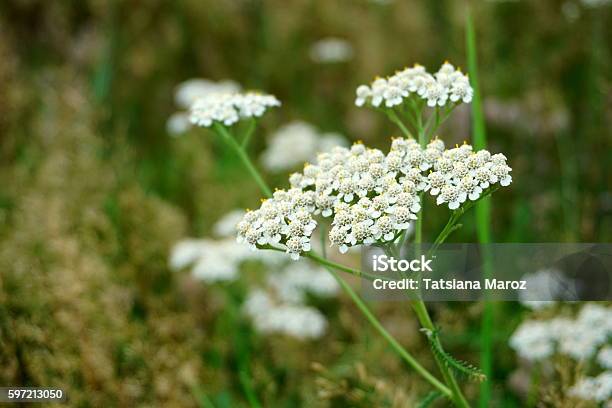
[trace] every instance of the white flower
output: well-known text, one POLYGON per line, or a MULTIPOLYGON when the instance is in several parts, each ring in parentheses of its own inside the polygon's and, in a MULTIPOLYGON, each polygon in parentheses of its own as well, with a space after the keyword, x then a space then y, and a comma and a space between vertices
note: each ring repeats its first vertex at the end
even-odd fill
POLYGON ((610 4, 612 0, 582 0, 582 2, 586 7, 593 8, 602 7, 610 4))
POLYGON ((189 120, 189 115, 184 112, 177 112, 169 117, 166 123, 166 129, 169 134, 173 136, 177 136, 182 134, 186 132, 191 128, 191 124, 189 120))
POLYGON ((553 355, 554 351, 554 338, 551 338, 551 334, 548 322, 532 321, 526 321, 514 332, 510 340, 510 346, 523 358, 536 361, 545 359, 553 355))
POLYGON ((231 80, 224 80, 217 82, 205 79, 194 78, 183 82, 176 87, 175 94, 175 102, 181 109, 189 109, 196 100, 216 93, 235 93, 241 91, 241 86, 237 83, 231 80))
POLYGON ((297 188, 293 188, 287 191, 279 190, 275 192, 272 199, 264 200, 260 208, 255 211, 247 212, 238 226, 237 242, 246 242, 253 250, 258 246, 269 244, 285 249, 292 259, 297 260, 302 252, 311 251, 310 238, 317 223, 312 218, 315 198, 313 192, 305 192, 297 188))
POLYGON ((251 318, 256 329, 264 334, 272 334, 276 333, 283 334, 303 340, 320 338, 324 334, 327 327, 327 322, 324 316, 315 308, 298 304, 281 303, 274 300, 271 296, 261 289, 256 289, 249 294, 243 308, 246 314, 251 318))
POLYGON ((213 232, 217 237, 226 238, 234 236, 237 232, 236 227, 237 225, 242 219, 244 217, 245 211, 241 210, 233 210, 225 215, 214 224, 213 228, 213 232))
POLYGON ((546 321, 526 321, 517 329, 510 340, 510 344, 522 357, 532 360, 540 360, 550 357, 555 351, 568 356, 578 361, 588 360, 595 355, 599 347, 607 343, 609 337, 612 333, 612 309, 599 305, 589 303, 583 307, 576 319, 559 317, 546 321))
POLYGON ((398 87, 388 85, 384 91, 383 96, 385 100, 385 106, 390 107, 402 104, 403 90, 398 87))
POLYGON ((340 38, 329 37, 320 40, 314 43, 310 48, 310 57, 314 62, 321 63, 336 63, 348 61, 353 57, 353 46, 347 41, 340 38))
MULTIPOLYGON (((512 179, 509 173, 512 169, 506 164, 506 157, 502 154, 491 155, 486 149, 474 153, 471 145, 465 144, 461 146, 443 151, 433 164, 434 171, 427 176, 427 189, 432 196, 437 196, 436 203, 440 205, 446 203, 453 210, 458 209, 468 198, 472 201, 478 200, 487 189, 494 185, 507 186, 511 183, 512 179)), ((429 147, 428 149, 440 149, 436 142, 436 146, 429 147)))
POLYGON ((279 297, 285 302, 296 303, 303 303, 306 299, 306 294, 310 293, 322 297, 329 297, 337 294, 339 287, 338 283, 328 271, 321 267, 306 261, 300 262, 293 262, 286 267, 281 273, 275 274, 270 274, 268 278, 268 283, 270 287, 274 288, 279 297))
POLYGON ((371 84, 371 97, 370 101, 373 107, 378 107, 382 103, 384 99, 384 95, 387 89, 388 85, 387 81, 382 78, 378 78, 371 84))
POLYGON ((471 103, 473 96, 473 90, 469 83, 468 77, 460 77, 451 84, 450 89, 450 100, 453 102, 457 102, 461 101, 465 103, 471 103))
POLYGON ((606 369, 611 370, 612 370, 612 346, 607 346, 603 347, 599 352, 597 356, 597 361, 600 366, 606 369))
POLYGON ((605 371, 596 377, 587 377, 580 380, 569 390, 569 394, 586 400, 593 400, 599 402, 609 402, 612 397, 612 371, 605 371))
POLYGON ((560 270, 553 268, 543 269, 538 270, 534 273, 525 274, 522 279, 526 281, 527 290, 519 292, 519 300, 525 306, 535 310, 541 309, 556 303, 555 301, 548 301, 545 299, 562 299, 564 294, 572 285, 570 281, 566 278, 560 270))
POLYGON ((310 249, 310 236, 315 223, 311 216, 320 214, 325 217, 332 216, 332 227, 329 233, 330 243, 344 253, 351 247, 391 241, 406 231, 421 209, 420 192, 427 191, 433 196, 437 196, 437 204, 447 204, 451 210, 456 210, 468 199, 477 201, 490 185, 506 179, 510 168, 505 163, 505 155, 491 156, 487 151, 475 152, 468 144, 445 151, 443 141, 433 140, 424 149, 413 139, 393 139, 390 152, 386 156, 381 150, 367 148, 359 142, 348 148, 337 146, 326 152, 320 153, 313 162, 305 165, 302 173, 292 173, 289 179, 292 189, 287 192, 276 192, 273 200, 264 201, 260 210, 247 214, 238 227, 238 241, 247 243, 253 248, 267 244, 277 245, 287 251, 295 259, 310 249), (304 215, 311 229, 298 228, 292 221, 304 215), (431 168, 435 169, 427 177, 422 173, 431 168), (274 220, 264 224, 265 219, 274 220))
POLYGON ((221 123, 227 126, 231 126, 240 120, 262 116, 268 108, 280 106, 280 102, 273 96, 253 92, 243 93, 217 93, 209 94, 196 100, 191 106, 190 111, 190 120, 192 124, 203 127, 209 127, 215 122, 221 123))
POLYGON ((449 209, 454 210, 459 208, 460 204, 465 201, 466 197, 466 193, 457 186, 449 184, 443 187, 440 194, 437 198, 437 204, 448 203, 449 209))
POLYGON ((367 104, 378 108, 385 100, 385 107, 390 108, 402 104, 407 98, 418 98, 426 100, 429 107, 445 107, 450 99, 452 104, 472 102, 473 90, 469 83, 468 77, 457 70, 449 63, 444 63, 434 75, 427 72, 424 67, 418 65, 399 71, 385 79, 378 78, 369 85, 361 85, 357 88, 355 105, 360 106, 367 104))
POLYGON ((331 150, 334 146, 342 146, 346 145, 346 141, 342 135, 330 133, 321 134, 314 126, 307 123, 299 121, 295 121, 287 124, 278 129, 269 139, 268 148, 262 153, 261 160, 266 169, 276 172, 291 169, 308 161, 313 161, 316 157, 317 153, 331 150))
POLYGON ((199 240, 190 239, 181 241, 174 245, 171 252, 169 263, 170 268, 174 270, 182 269, 197 260, 206 249, 206 243, 199 240))
POLYGON ((365 85, 360 85, 356 90, 356 96, 355 105, 359 107, 363 106, 368 100, 372 95, 372 92, 369 86, 365 85))
POLYGON ((239 265, 246 259, 252 256, 250 252, 243 246, 238 244, 232 239, 227 239, 218 241, 207 239, 202 239, 198 240, 185 240, 176 244, 172 250, 170 258, 170 268, 177 270, 182 269, 193 264, 192 273, 196 278, 210 283, 220 281, 234 280, 237 276, 239 269, 239 265))
POLYGON ((444 106, 448 98, 448 93, 447 89, 441 84, 433 79, 426 82, 423 94, 423 98, 427 100, 427 105, 430 107, 440 106, 444 106))

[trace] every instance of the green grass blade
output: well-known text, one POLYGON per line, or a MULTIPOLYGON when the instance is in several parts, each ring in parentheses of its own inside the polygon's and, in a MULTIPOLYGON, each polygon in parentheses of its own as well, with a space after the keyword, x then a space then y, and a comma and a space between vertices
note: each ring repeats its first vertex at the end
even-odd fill
MULTIPOLYGON (((476 33, 469 8, 466 15, 466 44, 468 64, 468 71, 474 92, 471 108, 472 118, 472 138, 475 149, 482 149, 487 147, 487 138, 482 105, 477 65, 476 33)), ((491 394, 492 362, 492 340, 494 315, 493 304, 485 300, 481 328, 481 365, 483 373, 490 380, 481 382, 479 407, 490 407, 491 394)), ((478 239, 480 243, 486 244, 491 242, 491 231, 490 227, 491 217, 491 211, 490 196, 479 202, 476 206, 476 223, 478 239)), ((483 255, 484 276, 489 277, 492 272, 490 254, 484 250, 483 255)))

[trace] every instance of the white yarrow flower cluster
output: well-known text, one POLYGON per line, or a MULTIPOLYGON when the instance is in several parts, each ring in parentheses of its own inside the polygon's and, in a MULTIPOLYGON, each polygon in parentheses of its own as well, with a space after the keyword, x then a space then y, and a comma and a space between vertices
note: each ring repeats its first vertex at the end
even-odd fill
POLYGON ((299 259, 300 253, 311 251, 311 235, 317 224, 312 217, 315 207, 315 196, 313 192, 305 192, 297 188, 293 188, 287 191, 283 190, 277 190, 271 199, 262 200, 262 206, 257 210, 247 212, 242 220, 237 224, 237 242, 246 243, 254 250, 259 245, 271 245, 283 248, 295 260, 299 259))
POLYGON ((492 155, 485 149, 474 153, 471 145, 465 144, 455 148, 443 151, 434 163, 433 170, 427 177, 428 185, 427 189, 432 196, 437 196, 436 202, 438 205, 447 204, 450 210, 455 210, 468 199, 474 201, 480 198, 484 190, 495 185, 508 186, 513 181, 510 173, 512 169, 507 165, 505 156, 500 153, 492 155))
MULTIPOLYGON (((505 155, 491 155, 488 151, 472 152, 471 146, 467 145, 445 151, 443 141, 436 139, 430 142, 424 149, 413 139, 398 138, 393 141, 388 155, 377 149, 370 149, 359 143, 355 144, 350 148, 336 147, 328 152, 320 153, 312 164, 307 163, 301 173, 293 173, 289 179, 292 189, 287 192, 280 192, 278 197, 299 196, 300 192, 306 195, 298 200, 309 204, 300 208, 312 214, 333 217, 329 237, 330 243, 344 253, 351 247, 393 241, 415 221, 421 208, 419 193, 427 191, 434 196, 439 195, 438 204, 447 203, 451 209, 457 209, 468 197, 473 200, 478 199, 484 190, 497 183, 506 186, 512 181, 508 173, 511 169, 505 163, 505 155), (423 173, 432 170, 428 177, 423 173)), ((261 212, 246 215, 238 239, 247 242, 253 246, 279 243, 279 237, 295 258, 299 255, 298 241, 292 241, 290 246, 287 239, 287 225, 281 223, 278 234, 268 235, 263 234, 264 224, 261 212)), ((299 242, 309 249, 309 235, 303 235, 299 242)), ((266 207, 279 206, 276 200, 264 203, 266 207)), ((287 209, 294 204, 284 204, 287 209)), ((311 223, 312 218, 303 218, 311 223)))
POLYGON ((330 150, 335 146, 343 146, 347 144, 346 139, 341 135, 334 133, 321 133, 313 126, 305 122, 295 121, 287 124, 278 129, 270 138, 268 144, 268 148, 262 153, 261 160, 264 166, 267 170, 275 172, 293 169, 307 161, 313 160, 318 152, 324 152, 330 150))
POLYGON ((253 92, 248 92, 246 93, 213 93, 198 99, 191 105, 190 112, 190 120, 192 124, 203 127, 210 127, 214 123, 221 123, 226 126, 231 126, 240 120, 258 117, 262 116, 268 108, 280 106, 280 101, 275 96, 253 92))
POLYGON ((196 100, 212 94, 229 93, 233 93, 240 92, 241 87, 237 82, 230 80, 222 80, 217 82, 206 79, 194 78, 183 82, 177 86, 174 95, 176 105, 183 109, 189 109, 196 100))
POLYGON ((361 85, 357 88, 355 104, 359 106, 369 105, 376 108, 381 107, 391 108, 395 106, 400 105, 410 98, 424 99, 429 107, 442 107, 448 105, 462 103, 470 103, 473 96, 473 90, 466 75, 446 61, 435 74, 428 73, 423 66, 418 65, 399 71, 387 78, 377 78, 369 85, 361 85))
POLYGON ((421 170, 414 167, 405 154, 399 147, 403 143, 419 146, 414 140, 396 139, 389 154, 385 156, 380 150, 367 148, 361 144, 354 144, 350 149, 337 147, 326 153, 319 154, 315 163, 305 165, 303 172, 291 174, 289 181, 294 188, 299 188, 315 194, 316 213, 321 213, 325 218, 333 215, 332 226, 329 234, 330 244, 338 246, 341 253, 345 253, 349 247, 393 240, 401 231, 406 230, 421 208, 418 194, 425 186, 421 170))
POLYGON ((594 357, 601 346, 609 343, 609 339, 612 334, 612 308, 605 307, 597 304, 586 304, 575 319, 560 317, 549 320, 526 321, 515 331, 510 340, 510 345, 522 357, 531 361, 540 361, 548 358, 557 353, 568 356, 577 361, 583 361, 594 357))
POLYGON ((171 135, 176 136, 180 135, 188 131, 192 126, 189 115, 187 111, 196 100, 213 94, 228 93, 233 93, 241 91, 241 86, 237 83, 231 80, 224 80, 217 82, 205 79, 196 78, 185 81, 177 86, 174 95, 175 102, 180 110, 169 117, 166 123, 167 132, 171 135))

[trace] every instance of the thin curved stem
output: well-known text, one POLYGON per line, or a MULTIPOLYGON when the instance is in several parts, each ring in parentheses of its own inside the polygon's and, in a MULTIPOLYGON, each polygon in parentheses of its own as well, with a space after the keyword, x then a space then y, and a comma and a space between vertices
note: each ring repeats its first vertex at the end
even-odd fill
POLYGON ((390 120, 394 123, 399 127, 406 137, 413 138, 412 134, 406 126, 392 109, 385 109, 385 111, 390 120))
POLYGON ((343 289, 351 298, 356 305, 369 322, 389 344, 413 369, 433 386, 446 396, 452 399, 452 394, 451 390, 436 378, 426 369, 417 362, 382 325, 367 307, 350 285, 345 281, 334 271, 330 267, 329 271, 343 289))
MULTIPOLYGON (((326 267, 330 267, 343 272, 348 273, 359 278, 365 278, 371 281, 378 279, 386 280, 390 280, 392 279, 383 276, 379 276, 367 273, 357 269, 354 269, 344 265, 336 263, 318 254, 313 250, 301 254, 305 257, 312 259, 312 260, 321 264, 326 267)), ((259 249, 268 250, 272 250, 281 252, 285 252, 284 249, 275 247, 270 245, 263 245, 258 247, 259 249)))
MULTIPOLYGON (((423 240, 422 230, 424 205, 421 205, 421 211, 416 221, 415 228, 415 244, 421 244, 423 240)), ((426 146, 427 141, 426 139, 425 130, 422 125, 420 112, 417 117, 418 141, 419 145, 423 150, 426 146)), ((421 203, 423 195, 421 192, 419 196, 421 203)))
POLYGON ((242 149, 246 149, 250 141, 251 137, 255 130, 256 126, 256 120, 252 117, 249 122, 248 127, 245 132, 245 133, 241 142, 241 147, 242 149))
MULTIPOLYGON (((446 383, 449 387, 452 393, 451 397, 450 397, 457 406, 463 408, 470 408, 469 404, 463 395, 454 375, 450 369, 436 356, 436 360, 443 377, 446 383)), ((412 302, 413 310, 414 310, 420 322, 422 327, 435 332, 435 327, 427 310, 425 303, 421 300, 417 300, 412 302)), ((439 340, 436 336, 432 341, 435 341, 440 349, 443 349, 439 340)))
POLYGON ((233 149, 258 185, 262 192, 268 197, 272 197, 272 192, 263 179, 260 174, 254 166, 245 151, 225 127, 218 123, 214 123, 214 129, 227 143, 233 149))

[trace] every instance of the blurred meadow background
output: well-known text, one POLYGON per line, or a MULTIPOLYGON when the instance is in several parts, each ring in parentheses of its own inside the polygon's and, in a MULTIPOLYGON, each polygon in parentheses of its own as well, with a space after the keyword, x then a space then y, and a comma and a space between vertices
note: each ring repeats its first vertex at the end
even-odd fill
MULTIPOLYGON (((284 104, 264 116, 248 148, 271 185, 287 186, 287 175, 322 146, 359 141, 385 150, 398 131, 380 115, 353 105, 356 86, 418 62, 433 70, 446 59, 467 70, 466 11, 470 5, 476 37, 480 86, 489 150, 507 154, 515 178, 511 187, 493 197, 490 229, 492 242, 609 242, 612 238, 612 24, 612 3, 604 0, 477 1, 323 0, 57 0, 5 0, 0 3, 0 385, 64 387, 71 406, 268 407, 416 407, 429 390, 426 384, 393 354, 344 295, 322 277, 318 287, 292 284, 287 290, 300 301, 293 311, 312 323, 310 332, 301 327, 265 328, 249 306, 266 299, 270 273, 300 276, 320 270, 292 270, 281 260, 236 253, 227 232, 230 212, 259 206, 259 189, 245 174, 239 161, 209 130, 189 128, 176 113, 184 111, 185 81, 201 77, 193 86, 236 86, 273 93, 284 104)), ((535 357, 521 351, 520 340, 510 340, 522 323, 563 318, 612 326, 612 309, 607 305, 555 305, 535 310, 514 302, 495 304, 493 321, 483 338, 483 303, 432 304, 432 314, 445 335, 445 347, 461 359, 479 366, 482 358, 491 360, 487 385, 465 382, 465 394, 477 406, 606 406, 608 400, 589 401, 570 391, 583 377, 610 373, 611 354, 606 335, 585 358, 551 351, 535 357)), ((436 367, 407 303, 379 303, 370 305, 388 330, 429 368, 436 367)), ((473 140, 470 105, 463 105, 439 133, 448 145, 473 140)), ((471 242, 478 240, 474 211, 452 241, 471 242)), ((424 231, 439 231, 447 220, 444 210, 430 206, 424 231)))

